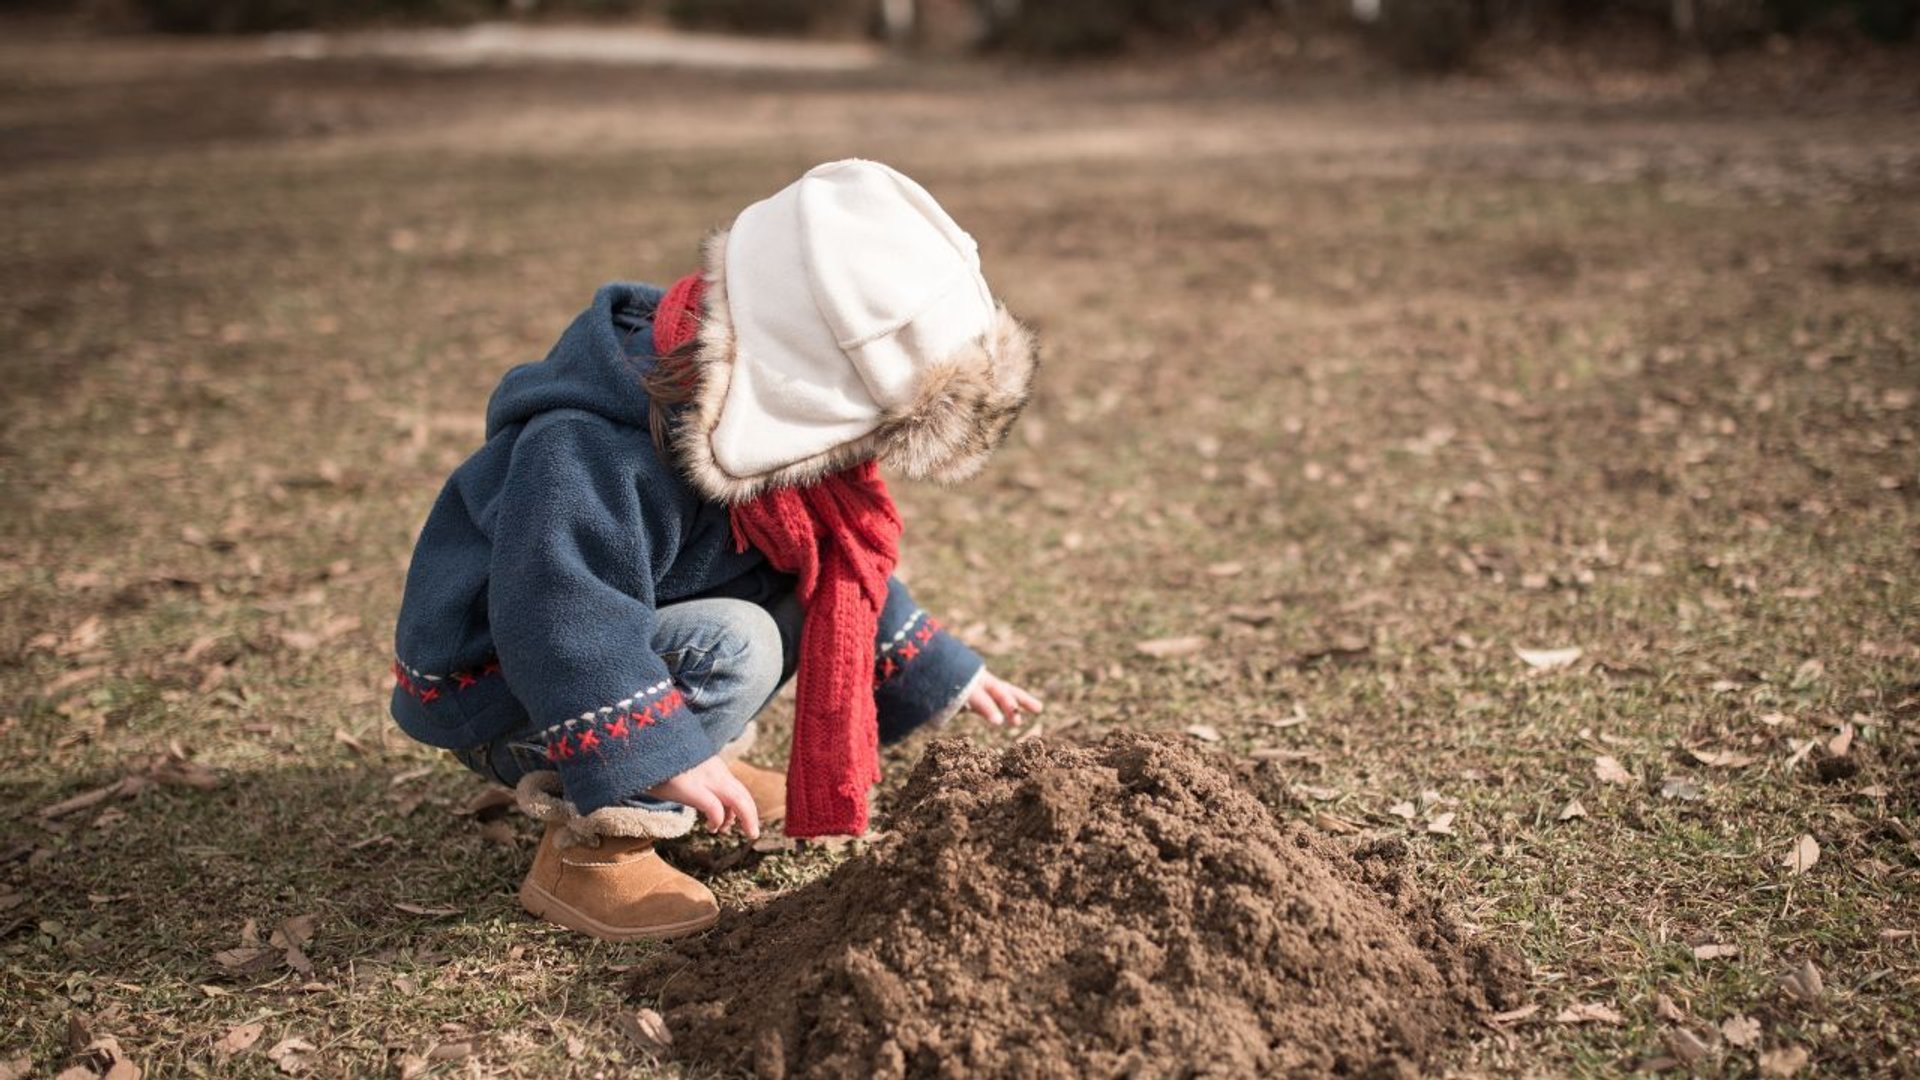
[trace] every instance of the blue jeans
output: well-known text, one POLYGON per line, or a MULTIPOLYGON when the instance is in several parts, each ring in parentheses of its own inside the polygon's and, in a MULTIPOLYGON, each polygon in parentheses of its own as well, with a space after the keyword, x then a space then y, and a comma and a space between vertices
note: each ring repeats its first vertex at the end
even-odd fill
MULTIPOLYGON (((724 598, 694 599, 657 608, 653 648, 663 659, 691 709, 718 751, 736 741, 795 671, 803 608, 790 591, 766 606, 747 600, 724 598)), ((531 727, 477 747, 452 752, 462 763, 483 777, 513 787, 528 773, 552 768, 531 727)), ((630 805, 659 810, 679 810, 681 805, 634 792, 628 797, 630 805)))

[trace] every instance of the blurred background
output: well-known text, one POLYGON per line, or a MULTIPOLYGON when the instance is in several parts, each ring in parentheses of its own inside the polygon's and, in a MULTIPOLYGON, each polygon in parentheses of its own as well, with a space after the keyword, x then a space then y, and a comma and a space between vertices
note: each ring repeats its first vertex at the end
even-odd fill
POLYGON ((582 20, 637 22, 696 30, 882 41, 893 47, 942 53, 1001 51, 1040 57, 1080 56, 1219 41, 1232 36, 1363 34, 1403 66, 1424 71, 1459 68, 1486 42, 1563 42, 1599 36, 1633 36, 1643 48, 1686 47, 1725 51, 1778 35, 1835 34, 1880 42, 1910 42, 1920 21, 1916 0, 1194 0, 573 0, 9 0, 14 10, 76 12, 94 26, 196 33, 234 33, 379 25, 457 25, 504 18, 525 21, 582 20))

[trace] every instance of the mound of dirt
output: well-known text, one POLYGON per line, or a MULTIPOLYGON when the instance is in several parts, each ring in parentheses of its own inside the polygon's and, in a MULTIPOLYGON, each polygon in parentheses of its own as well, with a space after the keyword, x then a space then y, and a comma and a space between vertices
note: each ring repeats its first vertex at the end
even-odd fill
POLYGON ((1030 741, 997 753, 950 741, 933 743, 907 784, 887 838, 818 881, 653 960, 636 973, 635 992, 658 996, 679 1056, 690 1062, 769 1077, 810 1075, 1079 1077, 1098 1076, 1392 1074, 1415 1069, 1517 985, 1514 962, 1468 941, 1376 851, 1351 858, 1306 829, 1282 825, 1216 761, 1176 742, 1118 734, 1092 749, 1030 741))

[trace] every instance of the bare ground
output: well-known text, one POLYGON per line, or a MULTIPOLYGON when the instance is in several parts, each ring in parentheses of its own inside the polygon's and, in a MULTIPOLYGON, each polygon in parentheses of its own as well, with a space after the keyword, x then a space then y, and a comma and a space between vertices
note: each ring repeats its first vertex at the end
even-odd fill
MULTIPOLYGON (((1530 965, 1537 1011, 1496 1024, 1451 1066, 1462 1074, 1604 1075, 1647 1064, 1735 1076, 1796 1065, 1834 1075, 1918 1072, 1920 556, 1920 135, 1909 90, 1829 79, 1824 97, 1658 79, 1628 93, 1510 81, 1413 85, 1268 78, 1196 65, 1047 74, 938 67, 826 75, 708 74, 583 65, 420 68, 392 60, 267 59, 256 46, 34 34, 0 42, 0 322, 8 347, 0 462, 0 1069, 24 1056, 40 1076, 121 1054, 155 1074, 597 1074, 649 1059, 619 978, 640 953, 579 942, 526 921, 512 899, 532 829, 459 814, 480 786, 384 720, 389 628, 411 540, 442 476, 476 444, 481 406, 500 370, 539 355, 601 280, 677 276, 704 230, 820 159, 880 156, 924 180, 980 239, 992 277, 1047 336, 1045 388, 1014 444, 971 489, 902 488, 915 589, 1004 668, 1049 695, 1046 736, 1079 740, 1116 727, 1175 730, 1287 769, 1297 816, 1341 838, 1407 837, 1415 874, 1530 965)), ((811 880, 836 860, 830 850, 750 859, 719 843, 681 852, 737 904, 811 880)))

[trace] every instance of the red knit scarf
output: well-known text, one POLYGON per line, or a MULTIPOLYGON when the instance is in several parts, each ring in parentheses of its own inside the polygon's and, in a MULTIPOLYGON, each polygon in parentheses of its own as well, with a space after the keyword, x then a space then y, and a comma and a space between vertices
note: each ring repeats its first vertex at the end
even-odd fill
MULTIPOLYGON (((785 833, 794 837, 862 834, 868 823, 867 791, 879 780, 877 720, 873 684, 878 621, 897 559, 902 522, 874 462, 869 461, 801 487, 778 487, 730 509, 735 545, 757 547, 775 568, 798 577, 797 591, 804 608, 792 749, 789 760, 785 833)), ((698 335, 704 281, 697 274, 676 281, 656 309, 654 329, 655 354, 664 357, 698 335)))

